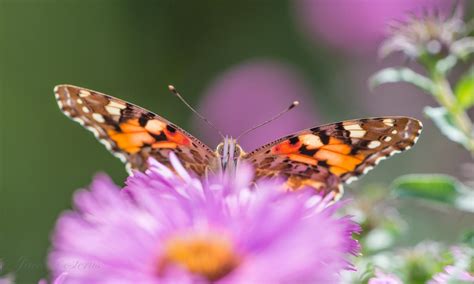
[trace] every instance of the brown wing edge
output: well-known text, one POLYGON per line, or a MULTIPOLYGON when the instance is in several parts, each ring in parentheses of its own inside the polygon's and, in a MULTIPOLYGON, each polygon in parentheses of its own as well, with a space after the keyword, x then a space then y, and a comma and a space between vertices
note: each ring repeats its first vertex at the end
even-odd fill
POLYGON ((357 166, 353 174, 349 173, 341 176, 341 180, 346 184, 350 184, 351 182, 366 174, 382 161, 394 155, 405 151, 411 149, 415 145, 419 138, 423 129, 423 125, 421 121, 415 118, 409 117, 397 116, 399 117, 384 117, 382 118, 396 119, 397 121, 401 120, 406 119, 406 123, 405 126, 399 134, 403 133, 404 137, 399 141, 395 144, 386 147, 379 151, 367 156, 362 163, 357 166))

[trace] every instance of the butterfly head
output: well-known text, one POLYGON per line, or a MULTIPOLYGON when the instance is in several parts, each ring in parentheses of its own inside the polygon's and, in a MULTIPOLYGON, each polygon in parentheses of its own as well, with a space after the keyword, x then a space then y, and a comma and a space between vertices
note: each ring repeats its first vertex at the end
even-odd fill
POLYGON ((218 145, 216 149, 216 154, 220 162, 220 166, 222 170, 226 170, 235 167, 238 161, 245 153, 241 147, 237 143, 235 139, 229 137, 225 137, 223 142, 218 145))

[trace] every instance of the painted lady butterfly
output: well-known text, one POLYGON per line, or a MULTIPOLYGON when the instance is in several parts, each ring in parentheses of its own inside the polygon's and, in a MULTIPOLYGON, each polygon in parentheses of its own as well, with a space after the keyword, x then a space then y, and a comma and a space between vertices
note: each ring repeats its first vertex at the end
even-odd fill
POLYGON ((202 176, 208 171, 224 170, 231 171, 241 159, 249 162, 256 168, 256 178, 280 176, 286 178, 287 189, 294 190, 308 185, 324 195, 332 191, 339 197, 342 193, 342 183, 348 183, 369 171, 382 160, 392 155, 408 149, 414 145, 422 129, 420 121, 407 117, 384 117, 350 120, 307 129, 274 141, 248 153, 244 152, 234 139, 226 137, 214 151, 182 129, 165 119, 147 110, 119 99, 94 91, 70 85, 60 85, 55 87, 55 95, 60 108, 65 114, 89 130, 116 156, 126 163, 128 169, 137 169, 142 171, 147 168, 147 160, 150 156, 170 167, 168 158, 171 151, 175 153, 185 167, 202 176))

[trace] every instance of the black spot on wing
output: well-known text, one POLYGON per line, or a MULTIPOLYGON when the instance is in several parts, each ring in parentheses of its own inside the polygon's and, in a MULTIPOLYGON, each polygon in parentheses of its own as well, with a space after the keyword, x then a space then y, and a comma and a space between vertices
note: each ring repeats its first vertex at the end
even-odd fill
POLYGON ((303 145, 299 150, 300 153, 305 155, 312 156, 317 152, 317 149, 307 149, 306 145, 303 145))
POLYGON ((162 141, 166 141, 167 139, 167 138, 163 131, 158 135, 150 132, 148 133, 155 139, 156 139, 157 142, 162 141))
POLYGON ((320 127, 313 127, 315 128, 311 128, 310 131, 314 133, 317 132, 321 131, 320 130, 320 127))
POLYGON ((373 141, 369 140, 360 140, 358 144, 357 142, 357 148, 367 149, 368 148, 368 144, 373 141))
POLYGON ((299 142, 299 138, 296 136, 294 137, 293 137, 289 139, 289 143, 293 145, 297 144, 299 142))
POLYGON ((176 128, 168 124, 166 127, 169 132, 171 133, 175 133, 176 132, 176 128))
POLYGON ((106 124, 112 127, 113 127, 116 132, 122 132, 122 129, 121 129, 119 124, 111 117, 107 115, 104 115, 103 117, 106 124))
POLYGON ((319 133, 317 134, 319 137, 321 141, 324 145, 327 145, 329 143, 330 137, 324 132, 319 133))
POLYGON ((350 153, 350 155, 355 155, 359 152, 360 148, 356 147, 358 146, 352 145, 350 153))
POLYGON ((344 126, 342 122, 337 122, 339 123, 334 124, 335 129, 338 130, 343 131, 345 130, 344 126))
POLYGON ((321 167, 329 168, 329 166, 327 162, 328 161, 318 161, 318 166, 323 166, 321 167))
POLYGON ((147 115, 146 114, 142 114, 139 119, 139 125, 143 127, 145 127, 149 119, 147 115))

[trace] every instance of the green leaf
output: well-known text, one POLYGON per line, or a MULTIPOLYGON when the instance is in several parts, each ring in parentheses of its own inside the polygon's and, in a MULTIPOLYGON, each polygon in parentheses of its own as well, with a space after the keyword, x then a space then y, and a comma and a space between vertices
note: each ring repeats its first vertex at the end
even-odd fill
POLYGON ((416 86, 429 93, 433 93, 433 82, 428 78, 408 68, 387 68, 379 71, 370 77, 369 82, 369 87, 372 89, 382 84, 389 83, 405 82, 410 83, 416 86))
POLYGON ((460 130, 453 124, 453 120, 449 112, 443 107, 435 107, 437 108, 429 107, 425 107, 424 112, 435 124, 440 130, 443 134, 451 140, 460 144, 469 149, 470 142, 470 138, 465 135, 465 133, 460 130))
POLYGON ((455 90, 456 98, 457 96, 458 105, 464 109, 467 109, 474 105, 474 64, 461 78, 457 84, 455 90))
POLYGON ((393 193, 400 197, 416 197, 425 199, 434 200, 446 203, 453 203, 456 198, 457 188, 457 182, 451 177, 443 175, 427 175, 421 174, 419 175, 406 175, 398 178, 392 183, 393 193))
POLYGON ((449 205, 461 210, 472 212, 474 212, 474 190, 468 188, 456 179, 450 176, 438 174, 413 174, 399 177, 391 185, 393 195, 402 198, 415 198, 449 205))

